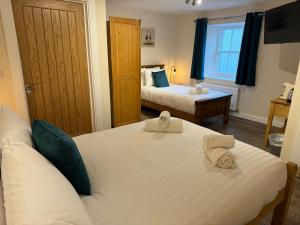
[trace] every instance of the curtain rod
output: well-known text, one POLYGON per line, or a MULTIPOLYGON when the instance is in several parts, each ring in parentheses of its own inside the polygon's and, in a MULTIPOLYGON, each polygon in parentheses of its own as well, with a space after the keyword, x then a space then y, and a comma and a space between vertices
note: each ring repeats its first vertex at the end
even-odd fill
MULTIPOLYGON (((211 18, 207 20, 209 21, 222 20, 230 19, 239 18, 244 18, 247 16, 245 15, 240 15, 236 16, 224 17, 215 18, 211 18)), ((264 13, 261 14, 264 15, 264 13)), ((196 20, 193 21, 196 22, 196 20)))

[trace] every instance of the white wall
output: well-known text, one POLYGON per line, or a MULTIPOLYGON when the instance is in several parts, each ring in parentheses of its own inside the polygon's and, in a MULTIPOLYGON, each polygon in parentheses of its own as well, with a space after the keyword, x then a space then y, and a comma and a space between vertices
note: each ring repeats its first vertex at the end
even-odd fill
MULTIPOLYGON (((279 96, 283 92, 282 83, 287 82, 295 83, 296 75, 280 68, 281 52, 281 45, 266 45, 263 43, 264 33, 262 27, 262 31, 258 55, 256 86, 249 88, 250 87, 241 86, 241 91, 239 105, 239 116, 261 122, 265 122, 268 114, 270 100, 279 96)), ((185 15, 177 17, 176 25, 176 64, 177 70, 176 81, 179 83, 191 83, 189 78, 192 58, 195 27, 193 20, 199 17, 216 18, 241 15, 245 15, 247 12, 254 11, 264 11, 267 9, 290 2, 289 0, 279 0, 277 1, 272 1, 271 3, 262 5, 254 5, 245 7, 217 10, 204 12, 194 15, 185 15)), ((205 81, 212 83, 219 83, 234 86, 234 82, 228 82, 208 79, 205 81)), ((296 48, 292 47, 288 49, 298 55, 296 48)), ((288 65, 286 62, 284 65, 288 65)))
POLYGON ((135 19, 141 19, 141 27, 150 28, 155 28, 155 47, 142 47, 141 52, 141 61, 142 65, 159 64, 166 64, 166 73, 167 71, 170 75, 171 67, 175 65, 175 30, 176 16, 159 13, 138 10, 124 7, 124 5, 120 6, 119 4, 108 1, 107 4, 107 20, 109 16, 123 17, 135 19))
POLYGON ((296 163, 300 166, 300 112, 300 62, 299 64, 298 74, 297 76, 293 98, 291 105, 288 122, 285 134, 285 138, 281 152, 281 158, 286 161, 292 161, 296 163))
MULTIPOLYGON (((106 11, 105 0, 88 0, 88 21, 90 34, 88 38, 91 49, 90 54, 90 61, 91 67, 90 76, 92 88, 92 92, 91 95, 93 100, 94 128, 96 130, 106 129, 111 127, 110 110, 109 74, 108 71, 107 46, 106 23, 106 11)), ((15 28, 11 2, 10 0, 1 0, 0 10, 3 20, 3 29, 6 42, 7 60, 9 67, 11 82, 7 87, 5 94, 9 90, 13 90, 14 94, 12 102, 15 101, 15 111, 28 120, 28 113, 25 93, 24 90, 23 76, 15 28)))

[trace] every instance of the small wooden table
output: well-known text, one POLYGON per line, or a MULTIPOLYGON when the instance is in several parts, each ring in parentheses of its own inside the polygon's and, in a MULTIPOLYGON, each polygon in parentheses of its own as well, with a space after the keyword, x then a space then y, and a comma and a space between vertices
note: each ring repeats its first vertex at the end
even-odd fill
POLYGON ((274 116, 279 117, 285 118, 285 124, 283 128, 285 130, 288 117, 290 108, 290 103, 289 103, 285 100, 278 98, 271 100, 271 102, 269 112, 268 120, 265 132, 264 143, 265 146, 268 146, 269 142, 269 136, 272 126, 273 118, 274 116))

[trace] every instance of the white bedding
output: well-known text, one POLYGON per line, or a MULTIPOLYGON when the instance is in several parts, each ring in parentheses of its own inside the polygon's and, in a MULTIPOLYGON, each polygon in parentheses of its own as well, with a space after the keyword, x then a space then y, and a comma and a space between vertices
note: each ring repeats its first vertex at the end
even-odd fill
POLYGON ((238 168, 233 170, 223 170, 212 166, 205 157, 202 148, 202 136, 215 132, 188 122, 183 122, 184 134, 169 134, 149 133, 143 132, 144 122, 92 134, 84 135, 74 138, 80 150, 86 165, 91 181, 93 195, 80 197, 88 210, 95 225, 242 225, 249 221, 257 215, 264 205, 273 200, 280 190, 284 188, 287 177, 285 163, 277 158, 261 150, 244 143, 237 141, 234 151, 237 161, 238 168))
POLYGON ((159 88, 152 86, 151 87, 143 86, 141 88, 141 98, 158 104, 174 108, 174 109, 193 114, 195 113, 195 100, 204 100, 221 97, 228 95, 226 93, 210 89, 208 94, 192 95, 188 93, 193 87, 181 85, 171 84, 169 87, 159 88))

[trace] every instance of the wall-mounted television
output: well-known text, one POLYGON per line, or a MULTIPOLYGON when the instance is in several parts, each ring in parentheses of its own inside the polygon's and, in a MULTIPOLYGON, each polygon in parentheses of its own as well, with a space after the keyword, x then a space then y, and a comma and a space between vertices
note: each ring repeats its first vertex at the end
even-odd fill
POLYGON ((265 44, 284 43, 291 43, 300 42, 300 1, 296 1, 267 11, 265 13, 265 35, 264 40, 265 44))

